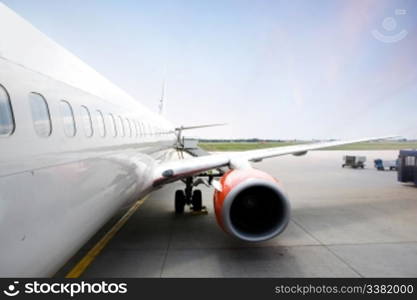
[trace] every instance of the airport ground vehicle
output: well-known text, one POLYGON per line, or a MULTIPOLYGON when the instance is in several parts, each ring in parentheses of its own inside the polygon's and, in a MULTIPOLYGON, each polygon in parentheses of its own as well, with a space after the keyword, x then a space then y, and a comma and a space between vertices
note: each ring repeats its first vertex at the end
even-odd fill
POLYGON ((398 161, 399 159, 398 172, 398 181, 403 182, 413 182, 416 186, 417 184, 417 150, 400 150, 399 156, 398 161))
POLYGON ((398 160, 389 160, 375 159, 374 161, 374 165, 376 169, 381 171, 386 170, 391 170, 389 171, 397 170, 398 166, 398 160))
POLYGON ((342 165, 343 169, 346 165, 347 166, 357 169, 355 168, 364 168, 366 160, 366 157, 362 156, 355 156, 345 155, 347 156, 343 156, 344 163, 342 165))

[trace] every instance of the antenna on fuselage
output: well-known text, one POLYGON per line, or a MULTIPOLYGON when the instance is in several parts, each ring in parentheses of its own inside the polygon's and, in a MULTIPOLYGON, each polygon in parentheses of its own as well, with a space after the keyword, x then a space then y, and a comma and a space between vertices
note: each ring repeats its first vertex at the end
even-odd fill
POLYGON ((158 107, 159 113, 161 115, 163 114, 164 110, 164 102, 165 98, 164 100, 165 94, 165 81, 164 79, 162 87, 161 96, 158 107))
POLYGON ((161 96, 161 97, 159 101, 158 110, 160 115, 162 115, 164 112, 165 99, 166 87, 166 69, 165 67, 163 81, 162 85, 161 96))

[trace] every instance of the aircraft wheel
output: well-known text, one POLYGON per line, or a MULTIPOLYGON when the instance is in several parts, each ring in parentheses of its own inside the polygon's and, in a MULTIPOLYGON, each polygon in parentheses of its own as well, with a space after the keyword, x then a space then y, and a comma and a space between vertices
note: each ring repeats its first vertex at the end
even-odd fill
POLYGON ((193 210, 196 211, 201 211, 202 209, 202 194, 201 190, 194 190, 193 194, 192 199, 193 210))
POLYGON ((180 214, 184 213, 185 201, 185 194, 183 190, 177 190, 175 194, 175 212, 176 214, 180 214))

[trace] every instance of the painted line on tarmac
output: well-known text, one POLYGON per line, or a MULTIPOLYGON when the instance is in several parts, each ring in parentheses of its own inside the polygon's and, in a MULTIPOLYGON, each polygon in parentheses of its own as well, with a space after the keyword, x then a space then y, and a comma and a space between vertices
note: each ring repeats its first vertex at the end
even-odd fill
POLYGON ((90 249, 86 255, 79 261, 65 277, 66 278, 79 278, 85 271, 94 260, 100 253, 108 243, 123 226, 128 220, 139 208, 145 201, 149 196, 145 196, 145 197, 137 201, 117 222, 95 245, 94 247, 90 249))

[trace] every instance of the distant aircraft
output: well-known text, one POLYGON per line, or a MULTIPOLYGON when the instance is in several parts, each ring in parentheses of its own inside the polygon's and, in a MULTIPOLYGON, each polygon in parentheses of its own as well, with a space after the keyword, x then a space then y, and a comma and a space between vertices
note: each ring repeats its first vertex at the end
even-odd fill
POLYGON ((255 242, 270 239, 283 231, 290 220, 290 203, 278 181, 268 174, 252 168, 250 162, 288 154, 301 155, 310 150, 370 140, 370 138, 283 147, 230 154, 220 154, 169 161, 167 153, 179 145, 179 136, 186 127, 177 128, 159 114, 153 113, 66 50, 52 41, 0 2, 0 271, 0 276, 51 276, 120 209, 128 206, 141 197, 166 184, 181 180, 187 184, 185 190, 177 190, 175 196, 175 211, 182 214, 187 203, 196 211, 202 208, 201 190, 195 189, 196 178, 205 173, 214 189, 214 208, 218 223, 228 233, 242 240, 255 242), (229 169, 217 181, 209 171, 220 168, 229 169))

